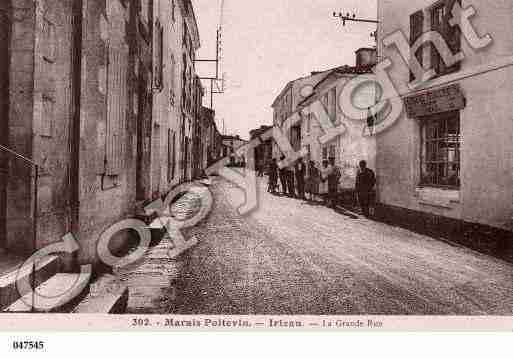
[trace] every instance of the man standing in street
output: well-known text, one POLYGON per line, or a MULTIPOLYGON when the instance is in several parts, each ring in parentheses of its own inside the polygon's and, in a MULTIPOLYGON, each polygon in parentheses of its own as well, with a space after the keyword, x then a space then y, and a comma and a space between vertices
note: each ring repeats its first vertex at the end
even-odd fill
POLYGON ((299 198, 304 199, 305 199, 305 179, 306 167, 304 163, 302 158, 300 158, 297 162, 295 168, 295 172, 297 185, 297 189, 299 198))
MULTIPOLYGON (((282 195, 287 195, 287 182, 288 168, 286 167, 284 167, 279 169, 279 177, 281 184, 282 195)), ((279 159, 283 162, 285 160, 285 156, 283 156, 279 159)))
POLYGON ((376 181, 374 172, 371 169, 367 168, 367 162, 362 160, 359 165, 360 168, 357 176, 356 183, 356 188, 355 188, 360 206, 365 217, 370 217, 370 211, 369 209, 374 188, 376 181))
POLYGON ((289 164, 291 165, 287 167, 287 184, 289 192, 289 196, 293 198, 296 197, 295 188, 294 169, 294 164, 289 164))
POLYGON ((328 184, 328 203, 331 208, 336 208, 337 199, 338 195, 338 190, 339 182, 341 177, 341 173, 339 169, 335 164, 335 158, 329 158, 328 174, 327 178, 328 184))
POLYGON ((275 158, 273 158, 269 165, 268 170, 269 179, 268 192, 275 193, 276 193, 277 184, 278 178, 278 167, 277 162, 275 158))

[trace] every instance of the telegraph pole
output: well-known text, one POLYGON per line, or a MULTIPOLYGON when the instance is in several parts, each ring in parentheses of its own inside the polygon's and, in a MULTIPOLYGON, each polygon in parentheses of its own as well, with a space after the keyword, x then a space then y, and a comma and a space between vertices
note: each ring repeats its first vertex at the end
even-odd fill
POLYGON ((213 94, 220 94, 224 93, 224 75, 222 79, 219 76, 220 53, 221 39, 221 27, 219 27, 216 32, 216 59, 196 59, 195 62, 200 62, 215 63, 216 65, 215 76, 209 77, 200 77, 201 80, 206 80, 210 81, 210 108, 213 109, 213 94), (214 81, 222 81, 222 87, 220 90, 214 91, 214 81))

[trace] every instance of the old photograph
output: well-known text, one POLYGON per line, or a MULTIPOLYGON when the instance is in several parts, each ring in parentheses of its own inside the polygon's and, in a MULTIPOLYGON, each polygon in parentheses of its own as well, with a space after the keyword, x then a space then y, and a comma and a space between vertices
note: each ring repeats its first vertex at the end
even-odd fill
POLYGON ((404 329, 412 317, 411 327, 513 329, 513 1, 505 0, 0 0, 0 326, 15 328, 26 320, 53 330, 87 322, 87 328, 162 329, 404 329))

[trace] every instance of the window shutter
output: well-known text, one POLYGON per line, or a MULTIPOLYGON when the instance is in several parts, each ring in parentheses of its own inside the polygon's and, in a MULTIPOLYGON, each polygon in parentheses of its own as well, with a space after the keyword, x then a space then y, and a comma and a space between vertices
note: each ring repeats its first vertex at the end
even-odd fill
POLYGON ((336 121, 336 99, 337 101, 336 92, 336 87, 335 87, 331 89, 329 93, 329 116, 332 122, 335 123, 336 121))
MULTIPOLYGON (((423 10, 419 10, 410 16, 410 46, 413 46, 417 40, 421 37, 423 33, 424 15, 423 10)), ((423 65, 423 47, 420 47, 414 55, 418 60, 421 65, 423 65)), ((415 78, 414 74, 410 71, 410 81, 413 81, 415 78)))
MULTIPOLYGON (((462 36, 460 27, 458 26, 451 27, 449 22, 452 17, 452 10, 457 1, 461 7, 461 0, 447 0, 445 6, 445 13, 444 20, 442 26, 443 36, 447 43, 453 54, 457 53, 461 51, 461 36, 462 36)), ((449 73, 459 71, 461 67, 461 63, 459 62, 454 65, 446 70, 449 73)))
POLYGON ((172 133, 172 158, 171 156, 172 162, 172 167, 171 176, 173 180, 175 177, 176 159, 176 133, 174 130, 172 133))
POLYGON ((155 56, 154 82, 154 89, 161 90, 163 87, 163 31, 163 27, 158 20, 155 26, 156 31, 155 56))
POLYGON ((176 65, 175 60, 173 54, 170 61, 171 65, 170 83, 169 88, 170 86, 170 102, 171 106, 175 106, 175 89, 176 65))
POLYGON ((171 139, 172 135, 171 137, 172 130, 170 129, 168 129, 167 140, 167 181, 170 182, 171 180, 171 173, 172 153, 171 148, 172 150, 171 139))
POLYGON ((127 88, 128 49, 127 45, 121 44, 113 46, 109 46, 108 79, 107 114, 106 153, 106 174, 112 176, 119 175, 122 167, 122 155, 124 151, 124 131, 126 127, 127 88))

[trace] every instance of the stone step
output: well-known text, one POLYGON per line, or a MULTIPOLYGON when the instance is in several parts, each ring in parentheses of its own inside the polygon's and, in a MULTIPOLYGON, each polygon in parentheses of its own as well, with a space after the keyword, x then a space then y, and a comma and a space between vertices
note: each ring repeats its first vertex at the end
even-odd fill
POLYGON ((72 312, 78 314, 122 314, 126 313, 129 293, 127 286, 122 284, 122 282, 116 277, 112 275, 104 275, 91 285, 90 292, 76 307, 72 312))
MULTIPOLYGON (((26 267, 21 268, 23 263, 21 263, 5 274, 0 276, 0 310, 2 310, 19 299, 21 296, 26 294, 26 291, 21 293, 17 290, 16 281, 19 280, 27 280, 31 281, 32 268, 26 267)), ((59 272, 61 266, 61 262, 58 256, 49 256, 37 263, 35 273, 36 271, 34 282, 36 286, 38 286, 59 272)))
POLYGON ((11 312, 24 313, 33 312, 48 313, 52 312, 63 313, 68 313, 72 311, 82 299, 88 295, 90 288, 89 282, 90 278, 90 273, 57 273, 46 281, 39 285, 35 291, 38 295, 34 297, 32 293, 28 293, 6 308, 3 312, 11 312), (35 305, 34 310, 32 304, 34 300, 35 305))

